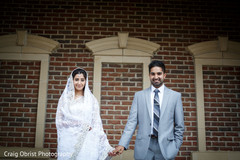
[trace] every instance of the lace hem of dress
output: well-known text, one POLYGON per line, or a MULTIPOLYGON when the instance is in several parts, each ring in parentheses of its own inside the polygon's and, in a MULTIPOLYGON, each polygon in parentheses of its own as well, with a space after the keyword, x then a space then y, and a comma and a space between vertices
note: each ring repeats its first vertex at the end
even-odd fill
POLYGON ((77 157, 82 147, 88 131, 89 131, 90 127, 91 126, 86 125, 82 131, 82 132, 79 136, 77 142, 74 147, 74 151, 70 159, 68 160, 76 160, 77 157))
POLYGON ((110 160, 113 158, 109 156, 108 157, 108 152, 111 152, 115 149, 111 147, 109 147, 105 149, 101 155, 100 154, 99 160, 110 160))

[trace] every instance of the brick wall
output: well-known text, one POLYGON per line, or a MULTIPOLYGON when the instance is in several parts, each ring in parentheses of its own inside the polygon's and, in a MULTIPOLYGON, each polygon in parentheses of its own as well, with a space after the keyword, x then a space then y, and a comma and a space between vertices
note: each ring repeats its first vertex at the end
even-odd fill
MULTIPOLYGON (((141 64, 112 64, 104 63, 102 67, 102 73, 101 96, 102 94, 101 101, 101 115, 103 122, 104 127, 108 136, 110 143, 114 145, 117 145, 126 124, 134 95, 136 91, 142 90, 142 71, 143 69, 141 64)), ((135 148, 134 147, 136 135, 134 135, 129 147, 131 149, 135 148)))
POLYGON ((230 66, 226 67, 216 66, 204 66, 203 68, 204 78, 204 95, 205 105, 204 103, 205 108, 206 132, 207 150, 222 151, 240 151, 240 105, 240 67, 236 67, 230 66))
POLYGON ((184 52, 171 52, 168 54, 164 53, 154 57, 154 60, 156 57, 156 59, 164 61, 166 66, 166 73, 167 75, 165 81, 165 85, 169 88, 179 92, 182 94, 183 109, 184 113, 185 129, 183 141, 183 145, 181 146, 180 151, 177 158, 175 159, 190 159, 190 155, 192 151, 196 151, 198 150, 197 143, 197 126, 196 119, 197 121, 196 112, 196 98, 195 89, 194 62, 193 64, 192 56, 184 54, 184 52))
POLYGON ((9 147, 34 147, 35 142, 36 120, 37 109, 38 91, 39 78, 40 62, 34 61, 30 62, 24 61, 4 61, 0 60, 0 87, 1 85, 0 92, 0 117, 1 129, 0 146, 9 147))
MULTIPOLYGON (((31 34, 47 37, 57 41, 61 44, 61 48, 57 50, 54 54, 50 55, 50 62, 48 83, 48 94, 45 136, 44 147, 48 148, 55 153, 57 144, 56 141, 55 114, 58 100, 64 88, 67 78, 75 67, 81 67, 87 70, 89 74, 90 87, 92 90, 93 72, 93 57, 89 51, 84 47, 86 42, 98 39, 117 35, 117 32, 129 32, 129 36, 148 40, 161 45, 160 51, 152 58, 162 60, 166 63, 167 69, 167 73, 166 86, 182 93, 186 130, 184 134, 184 141, 177 159, 189 160, 191 152, 198 150, 197 145, 196 104, 194 78, 194 62, 191 55, 186 50, 187 46, 199 42, 212 40, 216 40, 218 36, 228 36, 231 41, 240 41, 239 6, 237 1, 209 1, 205 0, 193 1, 164 0, 160 1, 153 0, 133 1, 128 0, 122 1, 111 1, 103 0, 99 1, 81 0, 70 0, 66 1, 52 0, 10 0, 10 1, 0 1, 0 35, 15 34, 17 30, 26 30, 31 34)), ((102 97, 105 100, 101 102, 101 113, 105 131, 106 131, 112 145, 116 144, 124 127, 125 120, 121 119, 127 115, 130 104, 126 104, 127 108, 121 109, 117 108, 118 104, 109 104, 106 98, 124 97, 125 91, 121 91, 119 96, 112 92, 102 86, 102 94, 107 94, 102 97), (111 118, 120 118, 116 120, 122 125, 108 125, 111 118), (121 113, 123 117, 118 117, 110 112, 121 113), (119 127, 115 133, 114 127, 119 127)), ((141 70, 139 65, 126 64, 131 66, 126 68, 125 64, 117 65, 103 64, 103 74, 111 74, 107 70, 113 70, 130 68, 128 75, 131 69, 138 68, 137 70, 141 70)), ((237 137, 232 139, 232 142, 228 142, 229 137, 227 139, 212 137, 213 131, 207 133, 208 138, 207 143, 214 147, 216 141, 218 143, 224 141, 224 145, 228 148, 228 143, 233 143, 237 141, 236 145, 239 145, 237 137)), ((19 137, 7 135, 3 128, 14 128, 8 123, 1 121, 1 140, 6 138, 15 139, 19 137)), ((7 119, 11 113, 17 115, 14 121, 23 116, 18 110, 21 107, 12 107, 12 111, 0 113, 2 119, 8 115, 7 119)), ((5 69, 1 76, 1 92, 5 89, 5 75, 10 76, 5 69)), ((233 124, 232 130, 239 128, 239 122, 237 126, 231 117, 229 121, 223 122, 224 126, 229 123, 233 124)), ((118 77, 109 76, 109 80, 105 75, 102 79, 104 83, 111 84, 113 79, 118 77)), ((120 86, 125 83, 124 79, 129 77, 120 72, 122 81, 116 84, 120 86)), ((231 110, 227 113, 236 115, 236 120, 240 115, 232 112, 234 107, 231 106, 231 110)), ((7 98, 1 93, 0 102, 7 98)), ((219 115, 212 115, 206 111, 206 116, 210 116, 219 117, 219 115)), ((227 131, 218 130, 220 133, 225 135, 227 131)), ((31 114, 36 114, 32 106, 31 108, 31 114)), ((132 87, 128 79, 129 86, 125 87, 129 89, 132 87)), ((125 94, 130 94, 129 98, 132 98, 132 91, 125 94)), ((208 121, 205 123, 208 125, 214 122, 208 121)), ((117 99, 113 102, 120 103, 121 101, 117 99)), ((6 141, 0 145, 7 146, 6 141)), ((1 68, 5 66, 1 60, 1 68)), ((22 131, 20 134, 22 139, 24 134, 22 131)), ((20 95, 26 96, 29 93, 24 93, 20 95)), ((31 131, 29 134, 33 135, 35 131, 31 131)), ((236 77, 235 73, 227 72, 231 74, 236 77)), ((238 147, 231 147, 233 151, 238 147)), ((208 99, 217 99, 212 96, 208 99)), ((238 104, 235 109, 240 109, 238 104)), ((29 69, 29 71, 35 71, 35 69, 29 69)), ((134 76, 138 77, 138 71, 134 76)), ((9 106, 13 102, 7 102, 9 106)), ((22 103, 23 106, 29 103, 22 103)), ((5 107, 1 107, 1 112, 4 108, 5 107)), ((112 86, 117 89, 118 86, 112 86)), ((235 105, 240 102, 234 102, 235 105)), ((22 62, 18 62, 22 66, 22 62)), ((8 65, 11 67, 16 65, 8 65)), ((34 130, 34 126, 30 127, 34 130)), ((30 146, 34 146, 32 142, 30 146)))

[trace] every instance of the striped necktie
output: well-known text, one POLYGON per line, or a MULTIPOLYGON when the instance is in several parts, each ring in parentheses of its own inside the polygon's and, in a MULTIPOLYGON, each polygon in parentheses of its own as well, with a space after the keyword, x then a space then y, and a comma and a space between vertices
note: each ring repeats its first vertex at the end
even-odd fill
POLYGON ((153 130, 153 135, 158 136, 158 130, 160 115, 160 106, 158 93, 159 91, 160 90, 156 89, 153 91, 155 92, 154 101, 154 115, 153 130))

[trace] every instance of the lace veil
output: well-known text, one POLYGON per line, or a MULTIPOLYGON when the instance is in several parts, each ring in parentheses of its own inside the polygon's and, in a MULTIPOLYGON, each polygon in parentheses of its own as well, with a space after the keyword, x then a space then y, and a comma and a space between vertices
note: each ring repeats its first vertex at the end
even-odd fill
MULTIPOLYGON (((74 99, 75 95, 75 91, 73 81, 72 73, 76 70, 82 68, 77 68, 75 69, 74 69, 69 77, 65 88, 64 91, 61 96, 58 103, 57 111, 56 124, 58 130, 63 124, 66 128, 68 124, 70 126, 74 124, 75 125, 82 125, 77 121, 81 121, 79 117, 80 116, 76 116, 72 115, 69 109, 69 107, 71 103, 74 99), (60 116, 57 115, 60 114, 60 116), (64 118, 62 117, 63 115, 64 117, 64 118), (74 123, 71 123, 72 122, 74 123)), ((84 92, 83 103, 84 101, 84 106, 92 106, 94 101, 94 97, 89 88, 88 81, 88 74, 86 77, 86 82, 84 92)), ((86 73, 86 74, 88 73, 84 70, 86 73)))
MULTIPOLYGON (((92 141, 89 137, 90 130, 91 128, 91 134, 95 137, 97 137, 98 141, 96 145, 98 145, 98 151, 94 154, 96 154, 99 160, 105 159, 106 157, 110 159, 110 157, 107 157, 109 152, 113 150, 108 141, 103 129, 99 111, 99 106, 97 100, 91 92, 88 85, 88 74, 86 77, 86 82, 84 92, 84 96, 80 98, 82 98, 81 103, 77 101, 77 105, 79 105, 79 109, 82 109, 83 112, 79 113, 81 114, 71 113, 70 107, 74 101, 76 105, 76 100, 74 100, 75 95, 75 91, 73 81, 72 73, 76 70, 82 68, 78 68, 73 70, 68 80, 65 88, 59 100, 57 109, 56 120, 56 124, 58 137, 58 152, 62 152, 66 151, 71 153, 70 159, 75 159, 80 156, 79 154, 84 143, 84 141, 88 134, 88 138, 87 140, 89 144, 91 140, 92 141), (72 141, 72 147, 66 146, 65 138, 70 136, 65 134, 67 130, 68 132, 71 127, 71 130, 69 134, 76 133, 75 136, 71 137, 72 141), (60 140, 61 142, 59 147, 60 140)), ((67 158, 62 158, 65 159, 67 158)))
MULTIPOLYGON (((75 95, 75 91, 73 81, 72 73, 76 70, 80 69, 82 68, 77 68, 75 69, 74 69, 69 77, 65 88, 59 100, 58 105, 58 110, 61 109, 64 113, 65 116, 70 116, 75 119, 78 120, 78 117, 71 115, 70 110, 69 112, 69 107, 70 103, 74 100, 75 95)), ((86 77, 86 82, 84 92, 84 106, 89 106, 93 105, 94 99, 94 97, 89 88, 88 83, 88 74, 86 77)), ((58 121, 55 122, 57 123, 56 125, 58 126, 58 121)), ((84 69, 81 70, 83 70, 87 73, 84 69)))
MULTIPOLYGON (((81 148, 80 149, 81 146, 86 135, 87 131, 89 131, 91 124, 91 122, 87 121, 83 121, 80 117, 72 114, 69 107, 74 100, 75 94, 75 89, 74 87, 72 73, 76 70, 82 68, 76 68, 76 69, 72 71, 71 75, 69 77, 65 88, 59 100, 57 109, 56 122, 57 131, 58 137, 58 141, 60 140, 61 136, 61 132, 66 128, 73 127, 77 127, 79 132, 79 136, 82 140, 79 139, 78 147, 74 149, 80 150, 81 148)), ((86 82, 84 92, 83 101, 83 105, 86 106, 92 107, 94 102, 95 98, 91 92, 88 85, 88 76, 86 71, 84 70, 86 73, 86 82)), ((78 152, 79 151, 74 151, 73 154, 78 152)), ((88 113, 89 115, 93 113, 88 113)))

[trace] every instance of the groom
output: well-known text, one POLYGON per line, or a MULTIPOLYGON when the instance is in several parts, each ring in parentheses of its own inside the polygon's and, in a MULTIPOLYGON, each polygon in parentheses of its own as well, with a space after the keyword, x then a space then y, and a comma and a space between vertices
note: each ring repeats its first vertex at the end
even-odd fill
POLYGON ((169 160, 175 158, 183 141, 184 123, 183 106, 182 108, 181 94, 175 91, 168 89, 164 84, 164 80, 166 76, 165 69, 165 65, 160 61, 152 61, 149 65, 149 77, 151 82, 151 86, 144 90, 140 91, 135 94, 134 99, 132 103, 130 114, 128 120, 121 138, 119 144, 111 154, 111 156, 122 154, 123 151, 127 149, 131 140, 133 134, 138 124, 138 130, 135 142, 135 146, 134 157, 137 160, 169 160))

